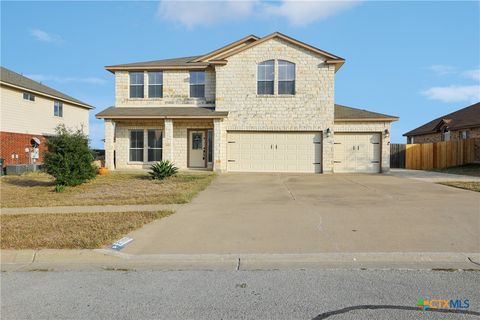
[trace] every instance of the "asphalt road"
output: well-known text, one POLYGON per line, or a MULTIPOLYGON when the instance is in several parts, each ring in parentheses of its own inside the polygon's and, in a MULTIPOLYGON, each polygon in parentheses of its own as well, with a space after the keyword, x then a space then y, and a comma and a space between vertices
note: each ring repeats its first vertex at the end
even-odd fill
POLYGON ((414 308, 419 298, 442 299, 469 299, 470 305, 469 312, 480 312, 480 271, 460 271, 360 270, 328 269, 324 270, 257 271, 135 271, 36 272, 5 272, 1 274, 1 319, 212 319, 411 319, 478 319, 480 315, 422 311, 414 308))

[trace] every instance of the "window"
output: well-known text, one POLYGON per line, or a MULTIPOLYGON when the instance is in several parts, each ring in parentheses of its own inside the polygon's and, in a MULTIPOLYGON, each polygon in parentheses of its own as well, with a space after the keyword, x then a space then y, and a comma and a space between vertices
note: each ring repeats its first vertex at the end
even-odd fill
POLYGON ((130 133, 130 150, 129 161, 142 162, 143 162, 144 156, 144 131, 142 130, 131 130, 130 133))
POLYGON ((278 83, 278 94, 284 94, 295 95, 295 64, 287 61, 279 60, 278 63, 278 72, 279 76, 278 83))
POLYGON ((150 162, 154 162, 161 161, 162 159, 162 132, 161 130, 149 129, 148 132, 148 161, 150 162))
POLYGON ((63 117, 63 103, 59 101, 54 101, 54 116, 59 117, 63 117))
POLYGON ((462 130, 464 131, 460 131, 460 139, 463 140, 469 139, 470 135, 470 131, 468 130, 462 130))
POLYGON ((213 162, 213 130, 208 130, 207 134, 208 146, 207 158, 209 163, 213 162))
POLYGON ((192 133, 192 150, 196 150, 204 148, 203 147, 203 133, 192 133))
POLYGON ((203 71, 191 71, 190 74, 190 97, 195 98, 204 98, 205 96, 205 72, 203 71))
POLYGON ((269 60, 262 62, 258 64, 257 77, 257 93, 260 95, 274 95, 274 60, 269 60))
POLYGON ((143 98, 144 96, 144 73, 142 72, 131 72, 129 73, 130 77, 130 98, 143 98))
POLYGON ((23 99, 31 101, 35 101, 35 96, 33 94, 24 92, 23 95, 23 99))
POLYGON ((148 97, 151 98, 162 98, 163 96, 163 72, 149 72, 148 75, 148 97))
POLYGON ((449 129, 444 129, 441 134, 441 141, 449 141, 450 139, 450 131, 447 130, 449 129))

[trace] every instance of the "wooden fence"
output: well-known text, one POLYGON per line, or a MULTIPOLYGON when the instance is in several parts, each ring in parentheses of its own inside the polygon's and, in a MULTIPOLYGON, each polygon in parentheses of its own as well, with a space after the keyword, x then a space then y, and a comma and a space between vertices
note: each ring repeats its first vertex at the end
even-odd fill
POLYGON ((390 167, 393 168, 405 168, 405 164, 406 154, 405 156, 406 149, 406 145, 404 144, 391 144, 390 147, 390 167))
POLYGON ((405 145, 405 168, 410 169, 428 170, 433 169, 438 169, 462 165, 474 162, 475 158, 475 139, 468 139, 466 140, 456 140, 432 143, 420 144, 409 144, 405 145))

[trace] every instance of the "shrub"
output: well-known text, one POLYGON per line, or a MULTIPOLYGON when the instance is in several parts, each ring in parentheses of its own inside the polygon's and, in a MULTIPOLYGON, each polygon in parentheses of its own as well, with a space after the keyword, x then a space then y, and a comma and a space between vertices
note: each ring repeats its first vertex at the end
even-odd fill
POLYGON ((56 135, 48 138, 46 143, 48 151, 45 153, 44 162, 46 172, 54 177, 56 185, 63 186, 74 186, 85 182, 95 177, 96 173, 95 168, 92 164, 93 156, 91 151, 88 146, 88 137, 80 130, 73 131, 68 129, 63 125, 59 125, 56 129, 56 135))
POLYGON ((178 168, 174 166, 174 165, 171 161, 167 160, 163 160, 161 161, 156 163, 151 166, 150 169, 149 173, 152 177, 154 179, 162 180, 170 176, 174 175, 178 172, 178 168))

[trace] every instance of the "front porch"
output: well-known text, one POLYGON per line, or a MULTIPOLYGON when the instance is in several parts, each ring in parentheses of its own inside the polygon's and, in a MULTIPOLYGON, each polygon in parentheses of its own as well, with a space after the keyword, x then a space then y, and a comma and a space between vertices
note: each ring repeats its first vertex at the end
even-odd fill
POLYGON ((210 116, 198 115, 178 115, 179 112, 185 113, 189 109, 203 109, 201 108, 185 108, 179 107, 175 108, 110 108, 110 114, 100 114, 96 116, 105 119, 105 166, 111 170, 148 169, 153 163, 163 160, 170 160, 180 169, 212 170, 221 171, 221 138, 225 136, 222 132, 222 122, 225 114, 206 109, 210 116), (172 112, 167 115, 141 116, 141 111, 155 112, 151 109, 163 109, 156 111, 164 112, 168 109, 172 112), (136 112, 131 116, 125 115, 121 116, 118 112, 125 113, 126 109, 134 109, 129 112, 136 112))

